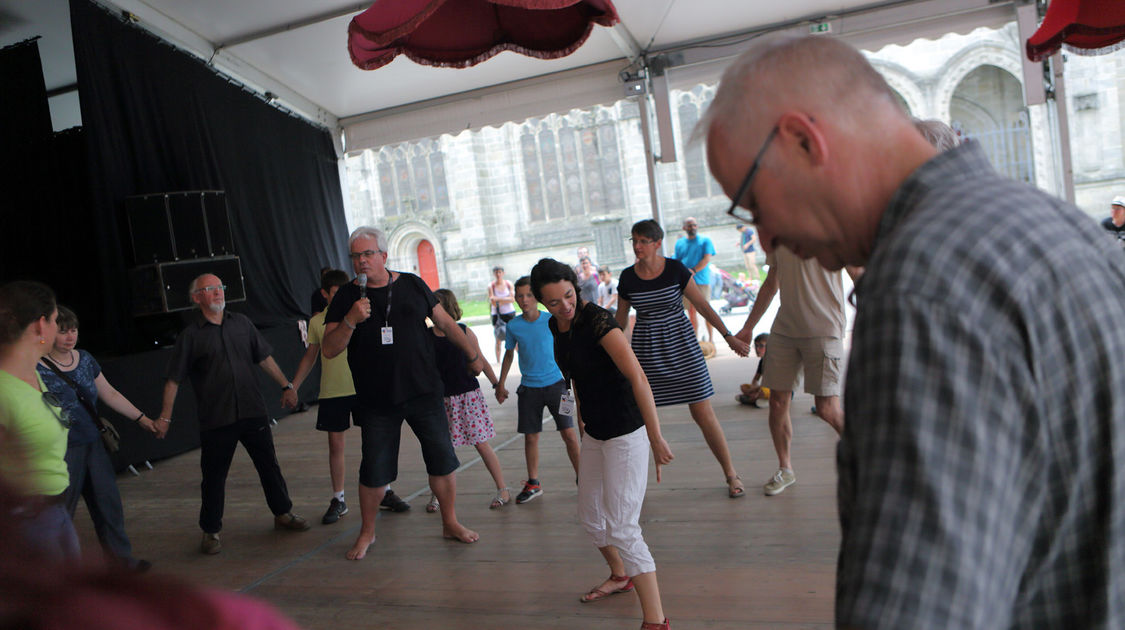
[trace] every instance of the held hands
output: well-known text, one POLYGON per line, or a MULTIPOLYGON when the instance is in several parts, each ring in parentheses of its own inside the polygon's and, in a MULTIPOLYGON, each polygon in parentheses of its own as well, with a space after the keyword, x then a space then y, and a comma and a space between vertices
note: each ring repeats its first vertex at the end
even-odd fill
POLYGON ((495 388, 495 396, 499 404, 504 403, 509 396, 509 391, 501 384, 495 388))
POLYGON ((661 466, 670 464, 674 458, 669 446, 664 438, 661 437, 656 440, 651 442, 656 468, 657 483, 661 483, 661 466))
MULTIPOLYGON (((156 422, 150 419, 146 416, 143 416, 138 422, 139 426, 146 431, 152 433, 158 437, 163 437, 160 433, 156 422)), ((166 424, 165 422, 160 424, 166 424)))
POLYGON ((281 399, 281 404, 284 408, 295 409, 298 405, 298 397, 295 388, 291 388, 282 392, 281 399))
POLYGON ((751 340, 753 331, 752 328, 743 327, 734 337, 748 346, 751 340))
POLYGON ((748 342, 744 341, 735 335, 728 335, 725 339, 729 347, 740 357, 747 357, 749 354, 749 346, 748 342))
POLYGON ((166 419, 163 417, 152 422, 155 428, 155 434, 157 439, 162 439, 166 436, 171 424, 171 418, 166 419))

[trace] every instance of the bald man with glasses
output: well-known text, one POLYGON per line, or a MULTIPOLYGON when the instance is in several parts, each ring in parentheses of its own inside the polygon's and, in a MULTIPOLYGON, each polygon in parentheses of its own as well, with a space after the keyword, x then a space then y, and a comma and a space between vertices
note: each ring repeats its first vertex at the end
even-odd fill
POLYGON ((192 321, 179 335, 167 368, 161 415, 157 422, 158 437, 163 438, 171 426, 173 409, 180 383, 189 377, 196 397, 200 432, 202 481, 199 525, 203 532, 200 550, 206 554, 217 554, 222 548, 220 537, 225 499, 225 483, 236 447, 241 441, 257 470, 276 528, 303 532, 310 528, 306 520, 291 512, 292 504, 276 456, 266 404, 259 388, 255 364, 281 387, 283 406, 294 406, 297 401, 295 389, 271 356, 270 346, 246 316, 225 311, 225 284, 214 274, 203 274, 192 281, 188 291, 197 308, 192 321))
POLYGON ((1006 629, 1125 628, 1125 397, 1125 329, 1118 323, 1125 308, 1125 254, 1089 216, 1071 204, 997 173, 981 146, 972 139, 941 153, 923 137, 891 88, 860 52, 831 37, 759 39, 727 69, 703 123, 711 172, 732 200, 731 213, 756 225, 766 251, 788 251, 831 270, 864 266, 854 292, 857 310, 845 390, 845 424, 837 452, 841 538, 837 572, 835 626, 842 628, 1002 628, 1006 629), (1013 238, 1031 226, 1050 239, 1013 238))

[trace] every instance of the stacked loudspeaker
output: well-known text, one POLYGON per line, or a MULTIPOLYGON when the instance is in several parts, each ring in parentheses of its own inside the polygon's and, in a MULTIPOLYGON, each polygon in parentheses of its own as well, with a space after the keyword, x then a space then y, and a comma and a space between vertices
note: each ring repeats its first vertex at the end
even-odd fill
POLYGON ((227 285, 226 302, 245 301, 245 289, 240 262, 235 249, 224 191, 183 191, 134 196, 126 198, 126 211, 129 225, 135 267, 130 272, 133 291, 133 311, 136 316, 186 310, 193 307, 188 289, 190 282, 201 274, 211 273, 217 276, 227 285))

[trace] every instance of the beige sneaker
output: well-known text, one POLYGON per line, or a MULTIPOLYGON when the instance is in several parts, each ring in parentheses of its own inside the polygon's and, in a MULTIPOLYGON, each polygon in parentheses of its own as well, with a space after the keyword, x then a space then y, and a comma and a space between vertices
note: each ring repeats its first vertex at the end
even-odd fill
POLYGON ((201 552, 208 555, 213 555, 219 553, 222 547, 222 545, 218 533, 203 533, 200 549, 201 552))
POLYGON ((779 469, 771 479, 764 486, 765 495, 772 496, 779 494, 796 482, 795 474, 792 470, 779 469))

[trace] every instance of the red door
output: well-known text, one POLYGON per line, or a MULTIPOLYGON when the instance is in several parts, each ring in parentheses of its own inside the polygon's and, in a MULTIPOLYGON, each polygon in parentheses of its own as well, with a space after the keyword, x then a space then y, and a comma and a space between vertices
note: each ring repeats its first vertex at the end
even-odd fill
POLYGON ((419 275, 432 291, 440 288, 436 259, 433 245, 427 240, 421 240, 417 247, 418 270, 419 275))

